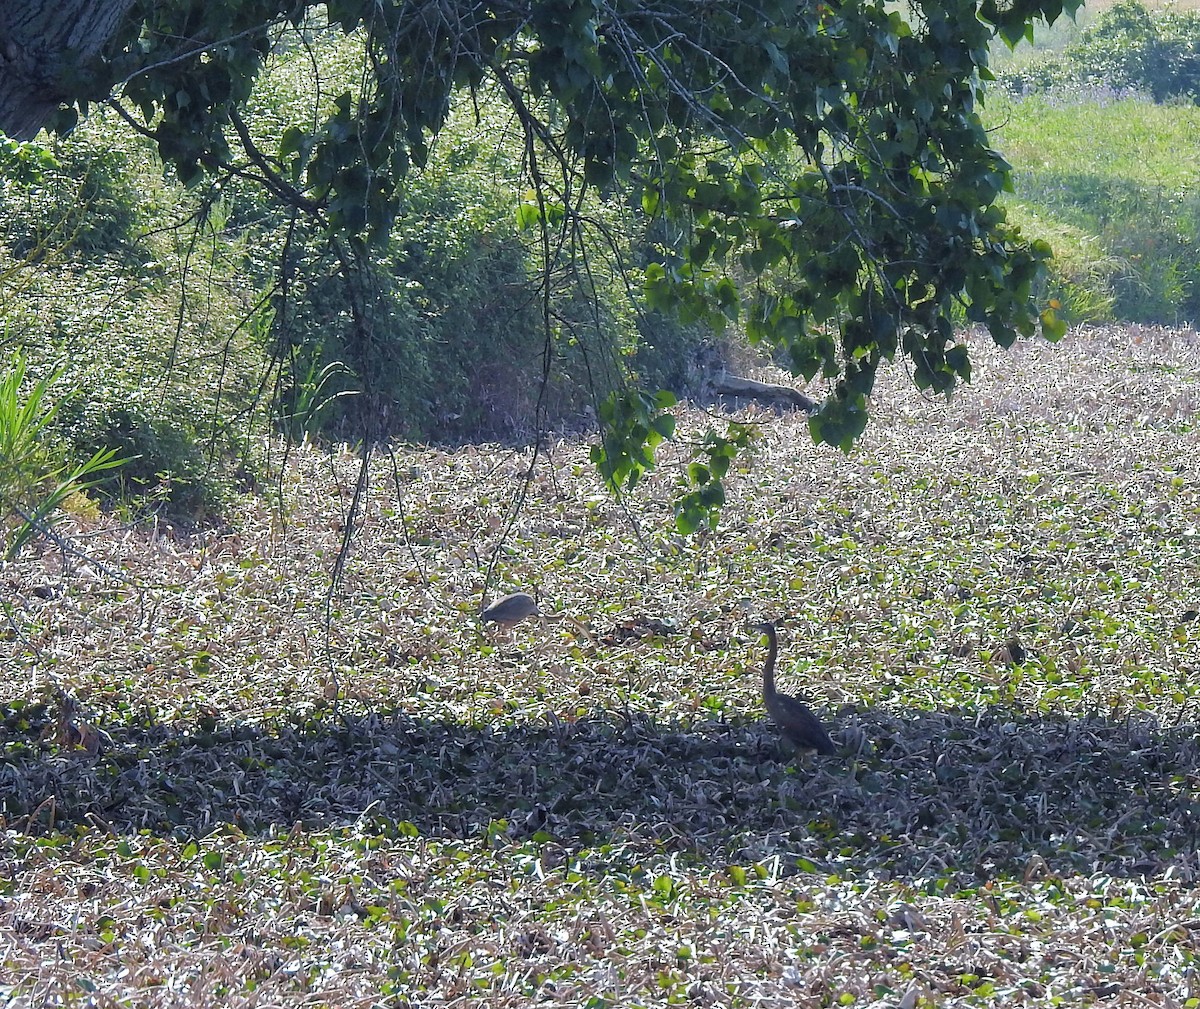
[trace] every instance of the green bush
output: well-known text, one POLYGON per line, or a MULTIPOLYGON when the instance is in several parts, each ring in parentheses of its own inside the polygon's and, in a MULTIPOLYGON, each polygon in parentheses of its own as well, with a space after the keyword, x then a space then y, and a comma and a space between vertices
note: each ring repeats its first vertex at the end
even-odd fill
POLYGON ((1106 267, 1086 271, 1085 276, 1096 282, 1103 276, 1113 304, 1113 315, 1120 320, 1173 323, 1200 318, 1200 248, 1195 230, 1200 219, 1200 197, 1172 193, 1150 183, 1089 172, 1061 172, 1043 169, 1016 172, 1016 189, 1023 199, 1037 205, 1061 225, 1094 236, 1098 262, 1123 264, 1119 270, 1106 267))
MULTIPOLYGON (((411 181, 406 212, 392 241, 374 256, 363 281, 352 289, 338 272, 338 261, 312 240, 305 245, 297 272, 307 278, 274 306, 275 347, 285 363, 276 399, 276 417, 283 430, 354 439, 366 432, 415 438, 441 437, 454 440, 476 436, 509 436, 532 430, 538 409, 546 332, 537 297, 534 235, 520 233, 512 191, 498 184, 489 165, 450 148, 477 146, 474 139, 443 135, 435 164, 411 181), (371 337, 364 343, 351 319, 354 311, 366 315, 371 337)), ((558 276, 556 295, 569 295, 557 305, 551 329, 553 351, 546 413, 559 418, 580 410, 587 398, 570 380, 581 326, 596 315, 573 312, 570 277, 558 276)), ((601 315, 610 320, 611 292, 602 292, 601 315)))
MULTIPOLYGON (((407 179, 405 207, 389 243, 374 254, 364 284, 351 291, 338 273, 338 261, 316 235, 299 228, 289 249, 299 281, 272 305, 270 323, 283 366, 275 397, 276 422, 289 435, 313 434, 354 439, 365 431, 419 438, 505 437, 529 433, 537 423, 569 421, 633 372, 650 382, 680 389, 687 378, 686 357, 708 334, 657 319, 639 318, 628 295, 639 281, 626 275, 615 259, 636 262, 647 238, 630 232, 631 215, 619 195, 593 199, 588 209, 606 236, 556 235, 570 247, 551 251, 550 291, 554 311, 543 314, 540 235, 531 203, 522 202, 523 151, 502 107, 481 101, 459 110, 438 139, 426 168, 407 179), (370 337, 364 342, 351 321, 355 311, 368 318, 370 337)), ((285 107, 294 112, 318 94, 312 61, 284 53, 260 84, 254 120, 263 133, 256 138, 265 151, 281 143, 285 107)), ((278 268, 282 218, 258 193, 240 190, 231 198, 229 228, 247 235, 257 282, 267 286, 278 268)), ((334 93, 358 72, 338 42, 325 41, 318 52, 324 94, 334 93)))
POLYGON ((74 400, 61 411, 64 434, 70 439, 76 455, 85 456, 101 447, 114 451, 127 461, 94 483, 97 492, 111 503, 132 503, 138 510, 161 509, 172 515, 202 520, 219 511, 223 484, 218 475, 220 469, 204 451, 211 442, 204 428, 205 417, 191 415, 185 404, 172 397, 164 400, 156 389, 146 394, 132 389, 121 399, 91 396, 85 401, 74 400))
POLYGON ((995 74, 998 86, 1013 94, 1041 93, 1068 86, 1074 82, 1074 65, 1057 53, 1048 53, 1029 57, 1010 63, 995 74))
MULTIPOLYGON (((283 244, 287 221, 283 211, 259 190, 240 186, 229 193, 228 230, 243 237, 247 273, 262 290, 272 285, 284 260, 295 281, 276 295, 259 322, 281 364, 274 390, 273 414, 277 427, 292 438, 308 434, 355 441, 365 435, 418 438, 510 434, 533 425, 545 337, 534 294, 532 237, 519 233, 515 195, 520 188, 521 154, 515 138, 497 144, 496 137, 508 137, 508 124, 484 106, 465 110, 439 138, 426 169, 407 178, 404 209, 389 243, 373 252, 356 277, 345 278, 342 259, 316 229, 301 221, 283 244)), ((357 82, 360 73, 350 43, 322 37, 309 52, 280 51, 256 88, 252 116, 256 142, 266 151, 278 150, 286 124, 357 82)), ((577 390, 569 390, 551 410, 565 412, 578 407, 577 390)), ((561 391, 565 372, 554 374, 561 391)))
POLYGON ((1147 90, 1159 103, 1170 96, 1200 96, 1200 13, 1171 10, 1151 12, 1136 0, 1116 0, 1065 54, 1067 61, 1074 64, 1079 80, 1085 84, 1147 90))
POLYGON ((1172 8, 1152 12, 1137 0, 1117 0, 1060 53, 1048 52, 1003 67, 996 75, 1001 86, 1016 93, 1075 87, 1145 91, 1158 103, 1177 96, 1200 98, 1200 12, 1172 8))
POLYGON ((20 260, 40 261, 62 254, 77 262, 114 254, 146 257, 146 247, 133 247, 142 232, 142 195, 138 190, 137 158, 127 149, 83 141, 61 143, 52 153, 47 150, 35 174, 25 172, 11 159, 0 159, 0 234, 10 254, 20 260))

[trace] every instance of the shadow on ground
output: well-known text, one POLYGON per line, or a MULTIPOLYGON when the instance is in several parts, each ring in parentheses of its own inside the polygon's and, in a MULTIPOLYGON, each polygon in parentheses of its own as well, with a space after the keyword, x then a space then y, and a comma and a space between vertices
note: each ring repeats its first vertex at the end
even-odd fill
POLYGON ((860 755, 787 764, 766 726, 705 721, 671 725, 614 713, 566 723, 476 726, 382 714, 276 726, 228 725, 185 735, 167 726, 115 728, 98 757, 61 750, 43 738, 54 731, 50 712, 10 710, 0 737, 0 798, 8 827, 25 830, 89 828, 195 837, 232 823, 251 834, 301 824, 309 830, 358 823, 367 831, 407 820, 424 836, 469 839, 499 830, 515 840, 542 833, 572 850, 613 840, 696 854, 711 862, 781 858, 784 869, 809 861, 828 870, 942 876, 948 868, 971 874, 1096 871, 1135 876, 1159 871, 1171 863, 1190 871, 1200 839, 1197 762, 1200 746, 1194 725, 1168 728, 1124 722, 1035 718, 997 707, 974 713, 841 712, 836 733, 850 749, 864 740, 860 755))

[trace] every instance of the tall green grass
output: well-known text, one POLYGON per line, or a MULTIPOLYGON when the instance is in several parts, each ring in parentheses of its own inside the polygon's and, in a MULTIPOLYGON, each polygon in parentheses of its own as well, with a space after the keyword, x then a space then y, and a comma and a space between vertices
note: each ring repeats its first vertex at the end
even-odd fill
POLYGON ((10 559, 34 536, 46 532, 56 519, 58 510, 71 498, 94 486, 104 472, 117 468, 124 462, 112 448, 99 449, 81 462, 73 462, 53 435, 53 422, 63 399, 51 403, 48 392, 62 377, 62 370, 31 383, 25 383, 27 369, 24 355, 18 352, 7 361, 0 373, 0 517, 4 534, 0 541, 5 558, 10 559))
POLYGON ((986 120, 994 130, 994 143, 1014 167, 1015 192, 1008 202, 1009 214, 1030 235, 1048 238, 1059 256, 1046 294, 1063 302, 1074 321, 1116 320, 1183 324, 1200 318, 1200 109, 1190 105, 1162 105, 1144 98, 1092 91, 1014 97, 995 92, 988 97, 986 120))

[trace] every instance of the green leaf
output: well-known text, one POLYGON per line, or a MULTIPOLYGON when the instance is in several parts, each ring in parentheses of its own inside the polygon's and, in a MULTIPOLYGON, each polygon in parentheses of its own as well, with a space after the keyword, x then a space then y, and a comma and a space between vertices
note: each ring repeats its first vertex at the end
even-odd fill
POLYGON ((306 133, 297 126, 290 126, 283 131, 279 146, 279 155, 281 160, 300 151, 306 140, 306 133))
POLYGON ((1040 322, 1044 336, 1053 342, 1060 340, 1067 332, 1067 323, 1058 317, 1052 308, 1048 308, 1040 313, 1040 322))
POLYGON ((652 419, 650 423, 651 428, 660 435, 662 439, 666 440, 672 438, 674 434, 676 426, 675 418, 671 415, 663 414, 652 419))

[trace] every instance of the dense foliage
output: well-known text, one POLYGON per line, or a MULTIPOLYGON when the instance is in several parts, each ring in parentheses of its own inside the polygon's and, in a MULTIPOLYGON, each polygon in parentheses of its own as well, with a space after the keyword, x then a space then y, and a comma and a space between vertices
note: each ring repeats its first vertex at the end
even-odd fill
POLYGON ((31 144, 9 146, 0 158, 0 319, 8 346, 23 352, 31 374, 19 397, 28 403, 39 382, 57 373, 62 379, 47 386, 45 403, 57 412, 45 432, 56 448, 80 462, 108 448, 123 462, 100 475, 99 490, 107 500, 139 501, 196 517, 221 507, 223 459, 241 461, 254 430, 244 418, 265 362, 259 339, 244 324, 257 296, 240 269, 245 247, 222 232, 209 192, 187 192, 163 177, 162 167, 144 141, 116 131, 98 115, 52 150, 31 144))
MULTIPOLYGON (((262 468, 253 451, 267 419, 290 436, 355 440, 361 407, 354 375, 345 366, 350 304, 336 257, 314 223, 293 219, 258 187, 237 179, 186 188, 164 173, 147 141, 124 130, 115 114, 102 110, 52 146, 8 143, 0 160, 0 323, 14 346, 24 347, 33 376, 64 373, 49 395, 82 389, 53 418, 56 441, 82 460, 101 447, 114 447, 124 461, 97 489, 106 501, 195 518, 222 509, 228 487, 262 468), (297 270, 284 298, 271 298, 284 243, 297 270), (262 381, 272 351, 281 359, 262 381)), ((542 391, 545 339, 532 291, 537 235, 514 214, 513 192, 520 192, 519 148, 498 142, 507 125, 494 107, 480 120, 464 107, 443 130, 424 170, 407 181, 403 227, 372 250, 372 309, 386 325, 377 375, 394 393, 390 430, 418 439, 527 438, 536 421, 575 426, 591 401, 588 379, 607 390, 619 380, 615 369, 603 370, 606 348, 639 380, 684 391, 692 380, 688 364, 706 331, 659 316, 636 317, 611 256, 590 261, 586 293, 578 271, 560 263, 551 278, 563 334, 542 391)), ((317 97, 316 68, 325 83, 348 76, 347 43, 323 46, 317 68, 299 53, 280 52, 256 88, 250 108, 262 144, 317 97)), ((623 227, 619 206, 593 202, 593 212, 628 257, 639 256, 636 231, 623 227)))
MULTIPOLYGON (((969 358, 954 336, 952 319, 964 315, 1006 346, 1022 334, 1062 331, 1052 312, 1038 313, 1030 294, 1049 247, 1020 240, 994 203, 1008 183, 1008 166, 992 150, 976 110, 993 34, 1019 38, 1034 15, 1053 19, 1063 8, 1057 0, 1024 0, 1000 11, 991 1, 926 0, 907 17, 881 3, 756 4, 554 3, 424 6, 344 0, 327 6, 329 20, 362 47, 358 81, 284 126, 273 148, 257 143, 247 109, 255 79, 273 50, 306 46, 320 30, 304 5, 247 0, 220 5, 146 3, 77 90, 81 100, 103 95, 102 82, 123 83, 119 100, 131 124, 139 122, 183 179, 253 177, 296 216, 321 228, 349 305, 341 358, 375 436, 399 413, 387 326, 373 295, 378 266, 370 249, 403 222, 411 173, 429 162, 432 139, 443 129, 463 88, 481 102, 501 97, 512 111, 531 192, 525 223, 542 228, 540 269, 589 257, 590 191, 658 224, 658 242, 629 279, 644 290, 643 308, 672 312, 689 321, 741 320, 751 339, 779 346, 796 375, 829 379, 832 391, 811 424, 815 438, 845 447, 863 430, 868 395, 881 360, 904 354, 919 387, 945 391, 970 374, 969 358)), ((627 428, 628 444, 606 439, 601 462, 616 480, 619 458, 645 458, 637 438, 652 429, 653 409, 627 428)), ((545 284, 540 312, 550 355, 573 336, 561 330, 552 284, 545 284)), ((279 276, 292 276, 300 266, 284 253, 279 276)), ((618 413, 652 401, 633 393, 618 413)))
MULTIPOLYGON (((31 369, 41 377, 66 364, 68 384, 89 390, 57 416, 80 460, 102 447, 115 447, 130 463, 106 476, 106 489, 195 514, 213 506, 216 455, 242 453, 254 428, 248 413, 266 351, 284 351, 271 415, 290 432, 354 438, 360 427, 357 375, 343 366, 353 337, 345 285, 320 223, 295 218, 248 179, 184 188, 162 178, 155 158, 110 115, 93 115, 55 148, 6 146, 0 221, 8 254, 0 278, 0 305, 9 339, 29 348, 31 369), (258 302, 274 288, 283 239, 290 235, 295 274, 285 305, 258 302), (197 235, 193 219, 205 207, 207 215, 197 235)), ((617 250, 592 242, 585 272, 559 260, 554 274, 550 384, 537 415, 546 339, 541 314, 529 291, 540 257, 538 205, 532 190, 514 215, 513 196, 522 187, 522 145, 501 103, 458 102, 422 170, 405 179, 404 213, 390 240, 373 247, 372 308, 386 325, 372 346, 391 397, 391 429, 422 438, 526 435, 536 422, 575 414, 590 398, 587 382, 597 376, 601 396, 630 374, 645 387, 687 394, 705 322, 684 325, 625 297, 637 269, 621 274, 618 263, 652 263, 656 245, 671 245, 679 231, 640 215, 621 190, 591 195, 585 206, 617 250)), ((1077 85, 1015 100, 993 92, 983 113, 991 142, 1014 168, 1015 191, 1002 200, 1009 220, 1053 245, 1056 259, 1033 292, 1071 322, 1116 319, 1173 323, 1197 318, 1200 161, 1191 140, 1199 122, 1191 105, 1153 105, 1150 98, 1077 85)), ((349 87, 359 75, 358 40, 316 34, 308 47, 278 45, 245 110, 259 148, 275 149, 289 124, 331 104, 336 86, 349 87)), ((681 502, 681 522, 702 522, 720 495, 737 431, 698 442, 706 450, 690 470, 704 496, 681 502)), ((657 400, 651 395, 600 410, 635 434, 651 431, 657 400)), ((612 441, 612 468, 627 477, 646 456, 639 446, 623 458, 612 441)), ((763 292, 779 291, 771 269, 758 282, 763 292)))

